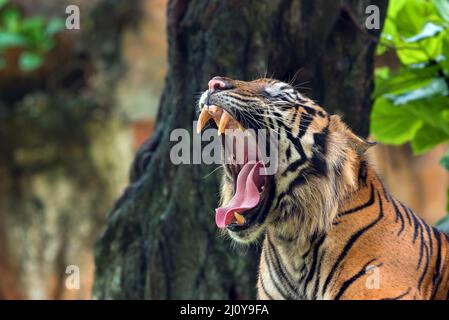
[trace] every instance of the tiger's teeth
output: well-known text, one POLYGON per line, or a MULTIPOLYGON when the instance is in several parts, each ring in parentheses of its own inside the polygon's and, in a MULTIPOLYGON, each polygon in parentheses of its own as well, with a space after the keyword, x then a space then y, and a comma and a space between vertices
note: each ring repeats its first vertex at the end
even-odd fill
POLYGON ((208 106, 207 109, 209 113, 215 122, 218 128, 219 124, 220 118, 222 114, 223 110, 217 106, 215 105, 210 105, 212 106, 208 106))
POLYGON ((198 135, 202 130, 211 117, 211 116, 207 110, 206 107, 204 107, 201 112, 198 119, 197 126, 197 131, 198 135))
POLYGON ((220 120, 218 127, 218 135, 220 135, 223 133, 225 133, 225 130, 228 124, 231 119, 231 116, 225 111, 224 110, 220 120))
POLYGON ((245 217, 239 213, 238 212, 234 212, 234 216, 236 220, 238 225, 243 225, 245 222, 245 217))

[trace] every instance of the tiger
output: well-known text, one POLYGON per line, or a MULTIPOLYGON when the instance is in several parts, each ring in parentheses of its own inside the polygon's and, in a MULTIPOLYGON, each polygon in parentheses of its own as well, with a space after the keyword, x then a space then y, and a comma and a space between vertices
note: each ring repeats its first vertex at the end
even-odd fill
POLYGON ((341 116, 328 113, 313 100, 306 97, 292 84, 269 78, 246 81, 234 80, 227 77, 213 77, 199 100, 199 114, 197 129, 199 133, 209 124, 226 140, 227 131, 267 129, 277 135, 277 168, 274 174, 264 175, 261 162, 241 164, 222 163, 221 206, 216 209, 216 223, 219 228, 237 243, 246 245, 262 241, 257 284, 257 299, 346 300, 374 300, 449 299, 449 236, 429 225, 410 209, 390 194, 371 164, 367 150, 377 144, 355 134, 343 121, 341 116))

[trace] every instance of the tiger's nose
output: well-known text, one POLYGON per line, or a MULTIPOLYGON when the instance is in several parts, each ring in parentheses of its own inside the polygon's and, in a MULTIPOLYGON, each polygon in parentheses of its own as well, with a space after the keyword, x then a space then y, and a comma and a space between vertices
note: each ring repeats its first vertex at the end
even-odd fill
POLYGON ((208 84, 210 94, 216 91, 226 90, 227 89, 231 89, 232 87, 232 85, 227 81, 220 77, 215 77, 211 79, 208 84))

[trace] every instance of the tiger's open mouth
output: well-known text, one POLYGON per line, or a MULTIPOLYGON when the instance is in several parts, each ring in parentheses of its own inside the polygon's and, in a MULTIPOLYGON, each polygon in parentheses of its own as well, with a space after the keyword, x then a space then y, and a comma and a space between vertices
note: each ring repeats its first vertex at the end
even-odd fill
POLYGON ((261 159, 261 153, 257 141, 257 137, 253 130, 247 130, 229 111, 215 105, 204 105, 198 119, 197 133, 200 133, 204 127, 210 120, 214 121, 218 129, 218 134, 222 136, 223 157, 226 174, 233 179, 233 187, 234 194, 231 200, 225 205, 216 209, 216 223, 218 227, 222 229, 227 228, 232 231, 237 232, 262 224, 267 216, 269 197, 272 181, 271 176, 266 174, 266 168, 264 163, 261 159))

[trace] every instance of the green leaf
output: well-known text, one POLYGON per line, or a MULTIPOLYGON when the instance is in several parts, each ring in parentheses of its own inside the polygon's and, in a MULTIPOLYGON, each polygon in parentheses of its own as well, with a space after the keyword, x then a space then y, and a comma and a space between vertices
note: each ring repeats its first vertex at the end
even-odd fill
POLYGON ((433 0, 433 4, 437 10, 439 14, 445 21, 449 22, 449 1, 447 0, 433 0))
POLYGON ((396 74, 389 76, 384 72, 382 73, 376 73, 375 89, 373 95, 375 97, 379 97, 387 93, 392 94, 399 94, 425 86, 434 78, 438 75, 439 68, 438 65, 426 66, 419 68, 401 68, 396 74))
POLYGON ((403 40, 408 43, 410 43, 417 42, 427 38, 434 37, 438 34, 444 30, 444 28, 431 22, 427 22, 419 33, 412 36, 403 40))
POLYGON ((30 52, 25 52, 23 53, 22 53, 19 59, 19 66, 21 70, 26 71, 32 71, 37 69, 42 65, 43 61, 43 57, 40 55, 30 52))
POLYGON ((389 18, 395 18, 400 10, 402 10, 403 6, 407 3, 408 0, 392 0, 394 1, 389 1, 389 3, 387 13, 389 18))
POLYGON ((428 63, 432 61, 436 61, 443 53, 443 40, 445 33, 441 32, 431 37, 421 39, 420 41, 411 43, 407 42, 399 42, 397 46, 398 46, 397 54, 402 64, 409 65, 419 63, 428 63))
POLYGON ((443 58, 439 60, 439 64, 443 69, 444 73, 448 76, 449 76, 449 32, 444 38, 442 42, 442 56, 443 58))
POLYGON ((35 16, 23 20, 21 26, 21 32, 30 34, 33 33, 40 33, 44 30, 45 22, 44 18, 39 16, 35 16))
POLYGON ((385 66, 381 67, 379 67, 375 69, 375 73, 376 81, 379 80, 386 80, 390 78, 391 76, 389 67, 385 66))
POLYGON ((392 38, 392 44, 397 48, 397 54, 402 64, 406 65, 434 60, 441 55, 442 49, 442 44, 441 40, 445 33, 442 26, 443 22, 439 16, 435 8, 431 2, 424 0, 408 0, 399 11, 396 18, 392 23, 395 26, 388 26, 388 33, 392 38))
POLYGON ((449 141, 449 135, 445 132, 426 123, 416 132, 411 144, 414 154, 421 154, 431 149, 437 145, 446 141, 449 141))
POLYGON ((0 9, 9 2, 8 1, 8 0, 0 0, 0 9))
POLYGON ((378 98, 374 103, 371 115, 371 132, 378 141, 388 144, 399 145, 411 140, 423 124, 423 121, 408 111, 406 107, 398 107, 393 105, 392 102, 384 98, 378 98))
POLYGON ((449 108, 449 98, 440 96, 431 99, 427 99, 419 100, 411 102, 404 106, 407 110, 417 118, 421 120, 425 123, 435 128, 445 132, 449 137, 449 119, 445 115, 449 108))
POLYGON ((387 47, 381 43, 379 43, 376 48, 376 50, 375 54, 381 56, 379 55, 383 55, 387 50, 387 47))
MULTIPOLYGON (((440 230, 446 233, 449 233, 449 215, 447 216, 436 223, 435 227, 440 230)), ((448 197, 449 195, 449 189, 448 191, 448 197)))
MULTIPOLYGON (((449 149, 447 152, 440 161, 440 163, 445 169, 449 171, 449 149)), ((448 197, 449 199, 449 194, 448 197)))
POLYGON ((386 70, 377 70, 375 76, 375 89, 373 95, 375 99, 371 115, 371 132, 376 139, 384 143, 397 145, 410 141, 415 154, 425 152, 436 145, 449 140, 449 90, 446 79, 449 75, 449 25, 447 21, 449 14, 449 0, 396 0, 389 2, 389 7, 381 37, 381 43, 386 45, 382 48, 378 47, 378 52, 382 52, 386 46, 393 46, 402 66, 398 72, 391 74, 386 70))
POLYGON ((34 17, 24 20, 22 23, 21 33, 27 38, 28 44, 28 48, 35 50, 40 46, 46 41, 44 34, 45 20, 41 17, 34 17))
POLYGON ((15 8, 6 8, 1 15, 1 21, 4 26, 5 31, 17 33, 19 32, 20 20, 20 12, 15 8))
POLYGON ((392 101, 395 106, 403 105, 409 103, 413 101, 418 100, 435 97, 436 96, 446 96, 449 94, 449 90, 445 80, 441 78, 433 78, 429 83, 422 87, 399 94, 385 94, 384 97, 392 101))
POLYGON ((63 20, 58 18, 57 18, 50 20, 45 29, 45 32, 46 36, 51 37, 55 35, 55 34, 63 29, 65 24, 63 20))
POLYGON ((19 34, 8 32, 4 32, 0 31, 0 50, 3 49, 10 47, 17 46, 25 46, 26 44, 26 38, 19 34))
POLYGON ((423 28, 425 24, 429 21, 432 14, 437 14, 433 4, 425 0, 408 0, 401 10, 398 13, 396 17, 396 26, 399 33, 404 37, 411 37, 419 33, 423 28))

